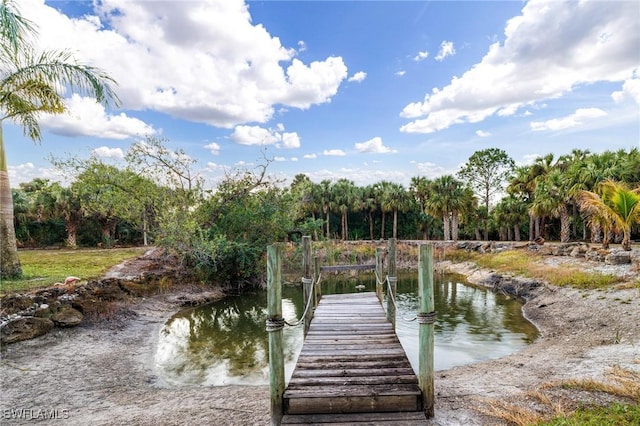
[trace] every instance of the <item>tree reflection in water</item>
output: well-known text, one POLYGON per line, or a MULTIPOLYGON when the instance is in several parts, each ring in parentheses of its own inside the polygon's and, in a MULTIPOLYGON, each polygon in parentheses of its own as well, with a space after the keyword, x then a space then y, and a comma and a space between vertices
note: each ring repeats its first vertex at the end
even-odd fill
MULTIPOLYGON (((265 330, 266 308, 266 292, 227 298, 207 306, 181 311, 168 320, 160 333, 155 361, 160 377, 172 385, 191 385, 268 384, 268 335, 265 330)), ((522 316, 520 302, 501 295, 494 294, 484 289, 462 284, 463 276, 438 275, 434 290, 435 304, 438 318, 435 324, 435 370, 441 370, 486 359, 500 357, 519 350, 537 337, 537 329, 522 316)), ((417 370, 418 340, 418 323, 406 321, 416 315, 418 305, 416 273, 398 277, 398 334, 412 364, 417 370)), ((302 344, 302 326, 284 328, 285 370, 286 378, 290 377, 302 344)), ((294 321, 301 316, 304 308, 300 288, 284 286, 283 291, 283 314, 287 320, 294 321)), ((375 291, 375 277, 369 276, 361 281, 324 278, 323 293, 356 292, 356 284, 366 284, 366 291, 375 291)))

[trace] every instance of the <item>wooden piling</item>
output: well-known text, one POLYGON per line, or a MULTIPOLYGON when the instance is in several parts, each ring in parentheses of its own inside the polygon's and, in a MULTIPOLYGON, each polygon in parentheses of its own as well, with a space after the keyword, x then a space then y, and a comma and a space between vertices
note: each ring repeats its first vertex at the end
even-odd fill
POLYGON ((379 247, 376 250, 375 258, 376 262, 376 270, 375 268, 376 276, 376 294, 381 304, 383 303, 384 283, 383 279, 384 275, 383 266, 383 259, 384 249, 379 247))
POLYGON ((321 286, 319 285, 320 279, 320 260, 316 255, 314 258, 314 271, 313 276, 314 282, 318 285, 314 285, 315 293, 315 306, 317 306, 322 296, 321 290, 321 286))
POLYGON ((310 303, 309 308, 304 311, 305 315, 303 320, 304 326, 304 334, 306 337, 313 315, 313 310, 315 306, 313 300, 309 300, 309 298, 315 299, 315 295, 313 292, 313 280, 311 274, 311 236, 302 236, 302 251, 303 263, 302 267, 303 271, 302 277, 303 299, 303 309, 310 303))
POLYGON ((391 323, 395 331, 396 319, 395 299, 397 292, 397 279, 396 256, 396 238, 390 238, 388 242, 388 271, 387 275, 388 283, 387 306, 386 313, 387 311, 387 318, 391 323))
POLYGON ((419 360, 418 377, 419 383, 424 399, 424 410, 427 417, 429 418, 434 416, 434 330, 435 312, 433 282, 433 246, 430 244, 420 245, 419 256, 419 297, 420 305, 418 314, 419 328, 419 360))
POLYGON ((271 421, 272 426, 280 425, 283 413, 283 396, 285 388, 284 360, 283 347, 283 332, 284 320, 282 316, 282 309, 281 250, 280 245, 269 245, 267 248, 267 300, 268 304, 267 309, 267 329, 269 337, 269 357, 270 379, 271 421))

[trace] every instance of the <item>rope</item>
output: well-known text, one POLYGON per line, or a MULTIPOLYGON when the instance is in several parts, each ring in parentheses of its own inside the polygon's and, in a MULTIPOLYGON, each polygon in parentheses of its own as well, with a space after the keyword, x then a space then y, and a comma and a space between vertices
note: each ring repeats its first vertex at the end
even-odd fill
POLYGON ((289 326, 294 327, 298 326, 303 323, 303 322, 306 317, 311 304, 311 300, 315 297, 314 290, 314 286, 319 284, 320 280, 320 276, 318 276, 318 280, 314 283, 313 279, 302 277, 302 282, 303 286, 312 286, 308 290, 308 297, 306 303, 305 309, 300 319, 299 319, 292 323, 290 323, 283 319, 285 325, 289 326))
POLYGON ((274 332, 283 329, 283 328, 285 324, 285 320, 282 318, 267 318, 266 321, 266 331, 269 332, 274 332))
POLYGON ((436 314, 435 310, 430 312, 419 312, 417 315, 417 319, 419 324, 432 324, 435 322, 436 318, 436 314))
POLYGON ((386 279, 388 286, 387 285, 388 290, 388 294, 387 296, 392 302, 396 312, 396 316, 398 316, 403 320, 407 322, 411 322, 416 320, 419 317, 415 316, 413 318, 409 318, 405 317, 402 315, 398 315, 399 310, 395 299, 395 295, 391 287, 392 282, 397 282, 397 277, 393 277, 387 276, 386 279))

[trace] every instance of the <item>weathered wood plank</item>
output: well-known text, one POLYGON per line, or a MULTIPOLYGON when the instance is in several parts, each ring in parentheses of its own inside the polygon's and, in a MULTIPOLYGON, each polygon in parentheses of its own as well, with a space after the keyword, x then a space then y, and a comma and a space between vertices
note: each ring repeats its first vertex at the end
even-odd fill
POLYGON ((321 272, 339 272, 353 270, 374 270, 377 266, 374 264, 360 264, 358 265, 328 265, 320 267, 321 272))
MULTIPOLYGON (((374 292, 367 292, 344 295, 324 295, 317 307, 291 379, 283 397, 287 414, 339 413, 419 412, 422 407, 422 395, 418 386, 418 380, 391 324, 385 317, 385 312, 374 292)), ((389 424, 388 417, 377 417, 378 424, 389 424)), ((347 425, 350 421, 346 417, 340 420, 347 425)))
POLYGON ((335 368, 313 369, 308 370, 304 369, 297 369, 293 376, 296 378, 321 377, 338 377, 342 376, 355 377, 382 375, 409 375, 414 374, 413 368, 406 368, 388 367, 386 368, 335 368))
POLYGON ((336 385, 340 386, 363 385, 377 385, 400 384, 418 384, 417 378, 412 371, 411 374, 379 375, 357 376, 343 375, 328 377, 306 377, 296 376, 295 380, 291 380, 289 387, 290 390, 298 389, 309 386, 329 386, 336 385))
POLYGON ((425 424, 426 418, 423 412, 417 411, 411 412, 364 413, 346 414, 324 414, 292 415, 285 415, 282 420, 282 424, 290 425, 329 424, 336 426, 341 425, 350 425, 362 423, 370 425, 391 425, 398 426, 402 425, 406 426, 421 425, 425 424))

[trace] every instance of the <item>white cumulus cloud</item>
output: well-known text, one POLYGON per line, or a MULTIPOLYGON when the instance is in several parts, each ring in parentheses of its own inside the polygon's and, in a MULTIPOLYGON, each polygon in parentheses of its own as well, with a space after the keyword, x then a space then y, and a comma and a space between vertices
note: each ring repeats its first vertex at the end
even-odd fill
MULTIPOLYGON (((250 122, 265 123, 273 117, 275 105, 305 109, 312 105, 329 102, 347 76, 347 68, 341 56, 333 56, 306 64, 295 57, 297 49, 283 46, 277 35, 271 35, 262 24, 253 24, 249 6, 242 0, 205 0, 194 2, 105 0, 95 3, 93 14, 70 18, 40 0, 20 0, 21 12, 38 26, 40 47, 57 49, 65 45, 81 61, 101 68, 118 82, 117 92, 122 101, 122 107, 128 110, 155 110, 181 119, 227 128, 250 122)), ((296 47, 301 51, 306 47, 299 43, 296 47)))
POLYGON ((505 41, 493 43, 482 60, 459 77, 454 77, 448 85, 442 88, 435 88, 420 101, 407 104, 400 116, 414 120, 401 127, 401 131, 412 133, 430 133, 447 128, 455 124, 479 122, 495 114, 507 115, 524 106, 537 104, 549 99, 559 98, 577 86, 602 81, 624 81, 631 78, 638 67, 637 53, 640 49, 640 27, 637 23, 638 13, 637 4, 630 2, 607 2, 595 1, 567 2, 539 0, 530 0, 523 8, 521 14, 508 21, 505 30, 505 41))
POLYGON ((244 125, 236 126, 230 138, 235 142, 242 145, 274 145, 279 148, 286 148, 288 149, 300 147, 300 139, 297 133, 293 132, 283 132, 284 128, 283 124, 278 124, 275 129, 269 129, 258 126, 250 126, 244 125))
POLYGON ((96 102, 93 98, 83 97, 74 93, 66 103, 68 109, 66 113, 55 115, 43 114, 39 121, 41 126, 53 133, 66 136, 91 136, 103 138, 120 140, 138 136, 152 135, 158 133, 153 127, 138 119, 122 113, 116 115, 107 113, 102 105, 96 102))
POLYGON ((381 137, 375 137, 365 142, 359 143, 355 143, 356 150, 360 153, 388 153, 397 152, 388 147, 384 146, 381 137))
POLYGON ((332 149, 330 150, 325 150, 323 151, 323 155, 328 156, 345 156, 346 154, 343 150, 339 149, 332 149))
POLYGON ((220 145, 214 142, 213 142, 204 146, 204 148, 210 151, 212 155, 216 155, 216 156, 220 154, 220 149, 221 149, 220 145))
POLYGON ((427 51, 419 51, 413 58, 414 61, 419 62, 425 59, 429 56, 429 52, 427 51))
POLYGON ((98 157, 105 158, 118 159, 116 160, 124 159, 124 151, 120 148, 110 148, 106 146, 102 146, 92 150, 92 153, 98 157))
POLYGON ((478 130, 474 133, 479 137, 483 137, 481 138, 487 137, 491 135, 491 133, 486 131, 480 130, 478 130))
POLYGON ((584 124, 590 120, 602 117, 607 115, 606 112, 598 108, 585 108, 576 110, 576 112, 568 116, 562 118, 550 120, 542 122, 530 122, 531 129, 535 131, 550 130, 560 130, 575 127, 584 124))
POLYGON ((365 80, 367 76, 367 73, 362 71, 358 71, 360 72, 357 72, 347 80, 350 82, 361 82, 365 80))
POLYGON ((441 44, 439 51, 436 57, 435 58, 436 61, 442 61, 448 56, 452 56, 456 53, 454 45, 454 43, 450 41, 443 41, 441 44))

